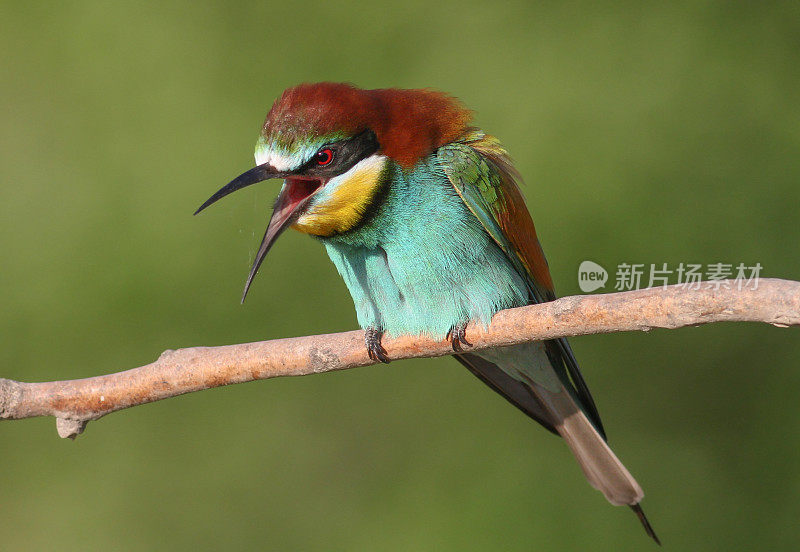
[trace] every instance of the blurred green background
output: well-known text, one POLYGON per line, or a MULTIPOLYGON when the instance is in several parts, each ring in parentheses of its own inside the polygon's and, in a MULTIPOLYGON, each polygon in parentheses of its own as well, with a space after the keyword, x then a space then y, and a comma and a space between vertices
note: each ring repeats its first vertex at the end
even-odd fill
MULTIPOLYGON (((408 2, 396 3, 212 2, 169 3, 3 2, 0 11, 0 227, 2 236, 0 376, 27 381, 79 378, 147 364, 166 348, 222 344, 348 330, 356 326, 350 297, 318 242, 292 231, 272 250, 244 306, 237 302, 278 185, 266 184, 245 190, 196 219, 190 214, 212 192, 253 164, 252 151, 263 117, 282 89, 303 81, 350 81, 364 87, 435 87, 455 94, 476 111, 477 124, 503 139, 526 178, 526 192, 560 295, 578 293, 576 267, 589 258, 612 270, 619 263, 762 263, 764 276, 800 279, 797 259, 800 164, 800 11, 797 3, 554 3, 408 2)), ((653 550, 631 512, 611 506, 587 485, 565 446, 492 393, 451 359, 436 359, 217 389, 135 408, 95 422, 74 442, 57 439, 52 418, 0 423, 0 547, 6 550, 500 550, 653 550)), ((612 444, 646 490, 645 508, 668 550, 796 550, 800 497, 800 345, 796 330, 740 324, 576 338, 572 343, 599 403, 612 444)))

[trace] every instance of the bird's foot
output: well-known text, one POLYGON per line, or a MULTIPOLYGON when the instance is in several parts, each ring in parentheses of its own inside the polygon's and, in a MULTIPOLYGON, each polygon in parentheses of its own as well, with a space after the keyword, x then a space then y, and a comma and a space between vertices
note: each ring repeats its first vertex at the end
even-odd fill
POLYGON ((388 364, 390 361, 385 350, 381 344, 381 339, 384 332, 378 328, 370 327, 365 330, 365 343, 367 350, 370 359, 388 364))
POLYGON ((466 338, 466 329, 469 323, 468 320, 455 325, 448 331, 446 339, 450 341, 452 348, 455 352, 463 352, 462 344, 471 347, 473 346, 466 338))

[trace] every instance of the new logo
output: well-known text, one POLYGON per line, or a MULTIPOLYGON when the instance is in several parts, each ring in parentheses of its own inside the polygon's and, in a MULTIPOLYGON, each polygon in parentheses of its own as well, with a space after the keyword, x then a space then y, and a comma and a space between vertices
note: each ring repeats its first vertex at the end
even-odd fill
POLYGON ((589 260, 585 260, 580 265, 578 271, 578 281, 580 289, 585 293, 589 293, 605 286, 608 279, 608 273, 603 267, 589 260))

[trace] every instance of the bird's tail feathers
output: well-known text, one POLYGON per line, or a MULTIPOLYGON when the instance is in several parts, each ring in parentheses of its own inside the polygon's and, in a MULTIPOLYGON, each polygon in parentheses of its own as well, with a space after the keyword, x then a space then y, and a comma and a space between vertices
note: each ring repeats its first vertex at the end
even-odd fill
POLYGON ((658 538, 639 504, 644 496, 642 488, 614 453, 583 412, 578 406, 566 388, 553 392, 529 379, 530 391, 548 414, 555 430, 565 441, 575 456, 590 485, 603 493, 606 499, 614 505, 627 505, 635 512, 646 532, 656 543, 661 544, 658 538))
POLYGON ((590 484, 604 494, 608 501, 615 505, 631 505, 639 503, 644 495, 641 487, 610 448, 575 402, 567 390, 563 388, 558 392, 553 392, 534 382, 529 381, 533 393, 549 414, 556 430, 564 439, 574 454, 590 484))
POLYGON ((534 343, 493 350, 481 351, 481 354, 467 353, 454 356, 485 383, 546 428, 564 439, 576 458, 589 483, 602 492, 608 501, 615 505, 627 505, 635 512, 649 536, 659 542, 639 504, 644 495, 640 486, 610 448, 598 427, 602 428, 594 406, 586 411, 582 408, 587 396, 592 400, 586 389, 582 395, 579 390, 571 390, 553 367, 553 361, 541 344, 534 343), (592 423, 592 411, 596 419, 596 425, 592 423))

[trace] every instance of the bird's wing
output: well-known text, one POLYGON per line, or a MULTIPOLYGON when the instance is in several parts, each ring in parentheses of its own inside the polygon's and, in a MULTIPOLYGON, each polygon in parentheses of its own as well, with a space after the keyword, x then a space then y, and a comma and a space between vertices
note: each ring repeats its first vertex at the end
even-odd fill
POLYGON ((555 298, 552 279, 531 218, 517 183, 521 179, 511 163, 507 153, 496 139, 478 130, 472 130, 461 139, 439 149, 437 155, 441 166, 459 195, 471 212, 477 217, 488 233, 506 254, 521 274, 528 276, 536 302, 548 301, 555 298))
MULTIPOLYGON (((556 298, 547 262, 537 237, 534 225, 518 184, 521 179, 514 167, 508 154, 496 138, 485 134, 480 130, 472 129, 459 140, 437 150, 438 163, 465 204, 481 223, 487 232, 503 251, 521 275, 525 275, 530 290, 532 303, 548 302, 556 298)), ((601 434, 606 437, 595 403, 583 378, 568 342, 564 338, 547 342, 547 352, 555 369, 567 387, 571 389, 579 400, 589 418, 601 434)))
POLYGON ((452 355, 459 362, 467 368, 470 372, 520 410, 553 433, 557 434, 552 417, 527 385, 509 376, 495 364, 475 354, 467 353, 452 355))

